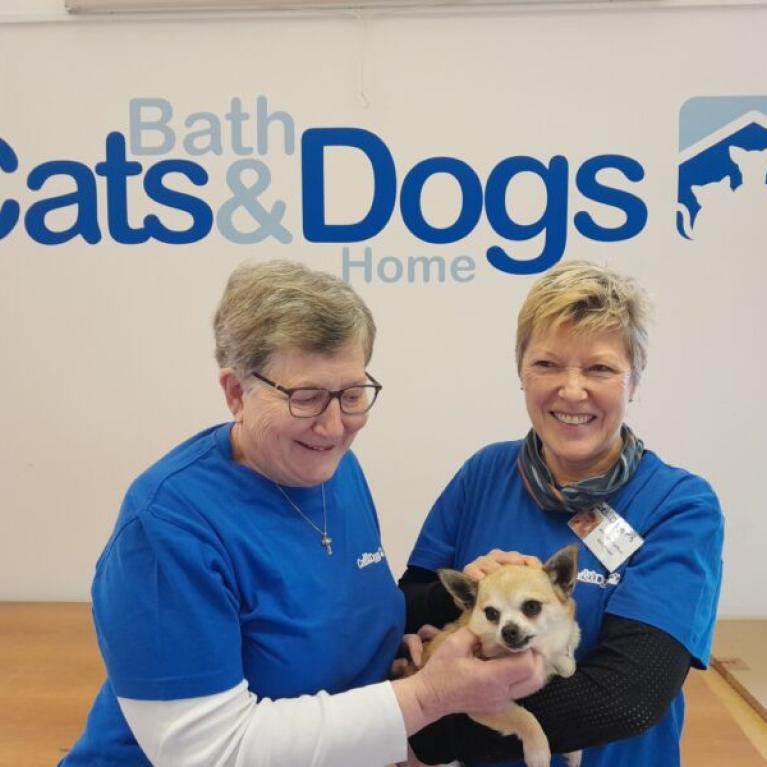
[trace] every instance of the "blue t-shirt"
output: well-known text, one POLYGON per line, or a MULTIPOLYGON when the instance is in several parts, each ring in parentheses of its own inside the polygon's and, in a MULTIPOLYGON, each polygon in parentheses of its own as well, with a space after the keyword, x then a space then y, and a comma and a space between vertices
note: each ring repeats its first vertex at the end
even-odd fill
MULTIPOLYGON (((580 545, 578 580, 574 594, 582 637, 576 658, 586 657, 595 645, 605 612, 645 623, 668 633, 688 649, 697 668, 705 668, 709 657, 721 580, 721 555, 723 540, 723 519, 716 496, 706 481, 685 471, 664 464, 652 451, 646 451, 633 478, 608 500, 610 505, 646 540, 640 549, 611 574, 585 546, 580 545)), ((568 525, 569 513, 541 511, 527 491, 515 465, 522 442, 493 443, 470 458, 447 486, 429 514, 407 564, 432 570, 445 567, 460 568, 493 548, 519 551, 545 559, 566 544, 580 542, 568 525)), ((680 765, 679 744, 685 708, 681 692, 663 719, 641 736, 584 751, 583 767, 636 767, 655 764, 671 767, 680 765)), ((564 765, 564 760, 557 755, 551 764, 564 765)))
MULTIPOLYGON (((227 690, 246 678, 250 690, 260 697, 285 698, 325 691, 335 693, 383 680, 398 649, 404 626, 404 600, 394 581, 382 547, 375 508, 361 468, 351 451, 343 457, 334 476, 325 485, 328 534, 333 538, 333 555, 328 555, 317 532, 287 502, 273 482, 232 460, 229 423, 204 431, 173 450, 134 482, 127 494, 112 535, 97 564, 92 591, 94 622, 108 677, 93 706, 84 734, 62 763, 66 767, 148 765, 121 714, 116 697, 163 700, 203 696, 227 690)), ((323 523, 322 492, 317 488, 286 488, 293 502, 322 529, 323 523)))

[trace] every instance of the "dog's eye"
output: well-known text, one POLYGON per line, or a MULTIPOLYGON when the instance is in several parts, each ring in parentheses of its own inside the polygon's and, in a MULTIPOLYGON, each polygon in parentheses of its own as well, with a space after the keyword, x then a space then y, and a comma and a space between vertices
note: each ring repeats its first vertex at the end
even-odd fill
POLYGON ((537 616, 541 611, 542 606, 540 602, 535 600, 528 600, 523 603, 521 609, 523 613, 526 617, 531 618, 537 616))
POLYGON ((492 607, 486 607, 484 610, 485 617, 492 623, 497 623, 500 618, 500 614, 498 610, 492 607))

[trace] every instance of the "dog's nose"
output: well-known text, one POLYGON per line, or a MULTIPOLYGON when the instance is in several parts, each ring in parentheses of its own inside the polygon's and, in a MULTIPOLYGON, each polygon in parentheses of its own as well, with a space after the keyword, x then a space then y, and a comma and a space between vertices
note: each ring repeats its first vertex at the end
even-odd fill
POLYGON ((501 631, 502 638, 507 645, 514 646, 518 644, 520 640, 520 628, 515 624, 509 623, 504 625, 501 631))

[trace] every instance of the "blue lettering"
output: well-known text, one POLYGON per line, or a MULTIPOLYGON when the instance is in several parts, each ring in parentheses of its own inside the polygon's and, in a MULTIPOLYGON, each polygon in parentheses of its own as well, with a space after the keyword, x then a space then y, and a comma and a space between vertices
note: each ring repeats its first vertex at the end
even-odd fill
POLYGON ((483 198, 481 181, 471 167, 463 161, 448 157, 435 157, 420 162, 414 166, 404 179, 401 190, 400 207, 403 221, 408 229, 418 238, 429 243, 442 244, 454 242, 467 236, 476 227, 482 212, 483 198), (421 197, 423 186, 430 177, 438 173, 447 174, 455 178, 460 187, 462 200, 460 213, 455 222, 449 226, 441 228, 431 226, 425 219, 422 212, 421 197))
POLYGON ((243 138, 242 125, 251 117, 248 113, 243 111, 241 102, 239 98, 231 98, 230 110, 224 117, 230 122, 231 128, 232 148, 236 155, 249 155, 253 153, 253 147, 244 145, 243 138))
MULTIPOLYGON (((10 233, 14 228, 18 221, 20 213, 20 207, 18 201, 9 199, 2 202, 0 206, 0 239, 2 239, 10 233)), ((18 167, 18 159, 12 147, 0 138, 0 170, 6 173, 12 173, 16 171, 18 167)))
POLYGON ((259 197, 271 184, 271 173, 267 165, 262 161, 253 159, 243 159, 234 162, 227 171, 227 182, 234 195, 221 206, 216 217, 219 230, 226 238, 239 244, 252 244, 262 242, 271 235, 280 242, 286 244, 292 241, 292 235, 281 223, 287 209, 285 202, 278 199, 268 210, 259 201, 259 197), (235 213, 240 207, 250 214, 251 220, 259 226, 251 231, 242 231, 235 226, 235 213), (242 178, 247 171, 256 171, 256 182, 246 186, 242 178))
POLYGON ((188 116, 185 121, 185 127, 190 128, 197 122, 203 122, 203 127, 186 135, 183 143, 185 152, 193 156, 197 156, 209 153, 221 155, 223 151, 220 121, 215 114, 208 112, 200 112, 188 116), (196 143, 198 138, 204 139, 200 146, 196 143))
POLYGON ((542 252, 534 259, 522 260, 512 258, 500 246, 492 246, 486 251, 486 256, 491 265, 503 272, 514 274, 532 274, 542 272, 557 263, 563 255, 567 236, 568 166, 566 158, 562 156, 553 156, 548 167, 535 158, 524 156, 505 158, 493 170, 488 179, 486 189, 486 211, 488 220, 496 233, 511 241, 524 241, 545 232, 545 243, 542 252), (523 172, 532 173, 538 176, 546 187, 546 206, 538 221, 528 224, 519 224, 510 217, 506 209, 506 191, 511 180, 518 174, 523 172))
POLYGON ((290 114, 284 111, 279 111, 269 114, 266 96, 258 96, 256 100, 257 140, 258 151, 261 155, 268 153, 268 131, 270 124, 276 121, 282 124, 284 131, 284 150, 286 155, 292 155, 295 150, 295 129, 294 122, 290 114))
POLYGON ((597 241, 611 242, 629 239, 641 232, 647 221, 648 213, 645 203, 639 198, 625 191, 606 186, 597 181, 596 176, 602 169, 613 168, 619 171, 630 181, 637 182, 644 178, 644 169, 635 159, 621 155, 601 155, 592 158, 583 163, 576 175, 576 187, 586 198, 620 210, 625 214, 626 220, 622 225, 614 228, 608 228, 598 225, 589 213, 581 211, 574 216, 574 226, 584 236, 597 241))
POLYGON ((203 201, 196 197, 170 189, 163 184, 165 176, 171 173, 180 173, 197 186, 204 186, 208 180, 208 175, 204 168, 194 162, 183 160, 166 160, 158 163, 148 169, 144 181, 144 187, 147 194, 152 200, 166 206, 188 213, 192 219, 192 225, 187 229, 179 231, 170 229, 163 225, 157 216, 151 214, 145 217, 144 222, 148 235, 162 242, 173 244, 186 244, 203 239, 211 230, 213 223, 213 214, 210 207, 203 201))
POLYGON ((403 268, 402 262, 398 258, 391 256, 385 256, 379 260, 377 268, 379 279, 385 283, 391 283, 398 282, 402 278, 403 268), (387 273, 387 269, 390 265, 392 268, 387 273))
POLYGON ((449 262, 442 256, 409 256, 404 260, 395 256, 384 256, 374 264, 372 247, 364 246, 362 260, 353 260, 349 246, 343 246, 342 251, 342 277, 346 282, 351 281, 352 269, 360 270, 362 279, 367 283, 371 282, 376 275, 381 283, 391 284, 403 281, 409 284, 422 283, 428 284, 434 280, 440 283, 446 282, 448 275, 455 282, 471 282, 474 278, 475 263, 472 258, 464 255, 456 257, 449 262))
POLYGON ((474 278, 475 264, 473 259, 469 256, 465 255, 461 255, 454 259, 451 265, 451 277, 457 282, 471 282, 474 278))
MULTIPOLYGON (((288 206, 281 199, 267 205, 261 199, 272 182, 268 165, 256 159, 240 159, 229 167, 226 178, 232 194, 215 213, 202 198, 172 187, 167 177, 174 172, 199 188, 210 182, 206 168, 191 160, 167 159, 147 168, 143 181, 145 196, 162 206, 188 216, 189 224, 177 214, 183 228, 172 228, 157 215, 147 215, 139 227, 131 226, 128 201, 130 176, 143 176, 144 165, 128 158, 125 135, 114 131, 106 136, 104 159, 92 169, 77 161, 59 160, 42 163, 31 171, 26 182, 30 190, 40 190, 54 176, 71 179, 75 190, 31 203, 23 220, 33 240, 48 245, 62 244, 79 236, 90 245, 100 242, 97 177, 105 177, 106 225, 115 242, 135 245, 151 239, 170 244, 186 244, 204 239, 217 222, 221 235, 236 243, 254 244, 273 236, 280 243, 291 243, 292 235, 282 223, 288 206), (254 226, 241 231, 242 214, 248 214, 254 226)), ((484 212, 493 232, 508 242, 519 243, 541 238, 529 244, 524 258, 497 245, 487 249, 486 258, 495 269, 511 274, 532 274, 544 271, 562 259, 567 241, 569 198, 569 166, 566 157, 558 155, 545 162, 529 156, 511 156, 500 161, 489 174, 485 186, 476 171, 465 161, 449 156, 430 157, 415 164, 403 178, 398 206, 403 224, 414 237, 426 243, 447 244, 466 238, 475 230, 484 212), (449 224, 436 226, 424 214, 424 188, 437 173, 449 176, 458 186, 461 208, 449 224), (546 198, 537 220, 521 219, 512 181, 523 173, 541 183, 546 198), (526 257, 531 247, 538 255, 526 257)), ((390 221, 397 199, 397 172, 393 157, 385 141, 366 129, 342 128, 308 128, 301 137, 301 182, 303 233, 308 242, 360 243, 378 235, 390 221), (328 222, 326 202, 326 148, 340 150, 369 162, 373 196, 364 215, 328 222)), ((578 169, 573 183, 582 200, 614 210, 624 218, 612 217, 619 223, 607 226, 586 210, 577 211, 572 219, 576 232, 594 241, 613 242, 633 238, 647 226, 648 207, 637 194, 619 187, 644 180, 644 167, 632 157, 607 153, 586 160, 578 169), (622 177, 614 184, 608 180, 617 172, 622 177)), ((402 260, 389 255, 374 261, 371 248, 355 259, 344 247, 342 263, 345 280, 355 271, 368 283, 376 276, 382 283, 446 281, 448 264, 441 256, 417 256, 402 260)), ((230 127, 232 150, 238 155, 267 154, 275 125, 282 130, 286 155, 294 152, 294 124, 287 112, 269 112, 265 96, 257 98, 255 147, 248 144, 244 131, 251 117, 236 97, 224 118, 230 127)), ((174 110, 168 100, 143 98, 130 101, 130 143, 135 154, 159 154, 171 151, 177 140, 170 123, 174 110)), ((197 112, 187 117, 184 148, 190 155, 223 154, 223 123, 213 112, 197 112)), ((0 199, 0 241, 16 228, 23 212, 17 199, 0 199)), ((473 280, 474 261, 466 256, 450 262, 450 279, 460 282, 473 280)), ((0 138, 0 174, 14 174, 19 168, 18 156, 7 142, 0 138)))
POLYGON ((374 134, 366 130, 354 128, 313 128, 305 131, 302 136, 302 196, 304 237, 311 242, 355 242, 369 239, 379 233, 388 222, 393 211, 396 195, 396 173, 393 158, 385 143, 374 134), (328 224, 325 217, 324 149, 329 146, 346 147, 362 151, 371 163, 374 179, 374 193, 369 211, 360 222, 341 224, 328 224))
POLYGON ((139 175, 142 171, 142 165, 138 162, 126 160, 126 150, 125 137, 117 132, 111 132, 106 139, 106 159, 95 166, 95 173, 106 178, 107 186, 107 202, 108 224, 110 233, 117 242, 124 244, 136 244, 144 242, 149 238, 149 234, 145 228, 134 229, 130 227, 128 219, 127 186, 127 177, 139 175))
POLYGON ((347 282, 351 280, 351 268, 363 268, 364 272, 364 279, 366 283, 370 283, 373 277, 372 256, 372 248, 367 246, 363 248, 364 260, 360 261, 352 261, 350 249, 345 245, 342 249, 342 279, 347 282))
POLYGON ((161 98, 132 98, 129 103, 129 129, 131 154, 138 155, 156 155, 165 154, 171 151, 175 144, 175 132, 168 126, 173 114, 173 108, 168 100, 161 98), (153 144, 145 144, 143 134, 147 131, 153 131, 160 134, 160 142, 153 144), (143 112, 144 108, 154 108, 160 112, 159 119, 151 121, 143 119, 143 112))
POLYGON ((101 235, 96 215, 97 208, 96 185, 93 175, 89 168, 81 163, 72 161, 49 161, 38 166, 29 174, 27 185, 32 190, 38 191, 51 176, 63 175, 68 176, 74 180, 76 187, 75 192, 39 201, 31 205, 25 216, 25 226, 29 234, 35 241, 45 245, 57 245, 68 241, 79 235, 91 245, 100 241, 101 235), (50 212, 75 204, 77 213, 75 222, 70 228, 60 231, 54 231, 47 226, 46 217, 50 212))

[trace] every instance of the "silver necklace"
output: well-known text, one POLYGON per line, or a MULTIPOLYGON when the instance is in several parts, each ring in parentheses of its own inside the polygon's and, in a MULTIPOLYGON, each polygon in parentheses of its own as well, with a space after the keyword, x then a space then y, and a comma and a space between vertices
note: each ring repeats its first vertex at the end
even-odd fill
POLYGON ((326 552, 329 556, 333 554, 332 547, 333 539, 328 535, 327 528, 327 516, 324 483, 321 486, 324 529, 319 528, 293 501, 279 484, 274 483, 282 495, 290 505, 305 521, 321 535, 321 545, 325 547, 326 552))

